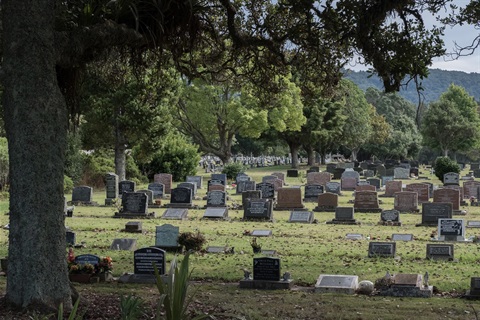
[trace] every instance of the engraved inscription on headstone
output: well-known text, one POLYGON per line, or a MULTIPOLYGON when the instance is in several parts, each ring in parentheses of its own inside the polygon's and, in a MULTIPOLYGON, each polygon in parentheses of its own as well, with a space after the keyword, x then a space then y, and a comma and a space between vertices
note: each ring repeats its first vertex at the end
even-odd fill
POLYGON ((393 257, 395 256, 396 248, 396 243, 394 242, 370 242, 369 244, 368 257, 393 257))
POLYGON ((427 244, 426 247, 426 259, 441 260, 453 260, 454 258, 454 248, 453 244, 427 244))
POLYGON ((165 261, 165 251, 161 249, 153 247, 149 247, 143 248, 134 251, 134 274, 154 274, 154 270, 153 263, 157 268, 160 275, 166 274, 165 261))
POLYGON ((253 258, 253 280, 277 281, 281 280, 280 279, 280 259, 271 257, 265 257, 261 258, 253 258))
POLYGON ((308 211, 292 211, 290 214, 289 222, 311 223, 312 223, 313 219, 313 213, 308 211))

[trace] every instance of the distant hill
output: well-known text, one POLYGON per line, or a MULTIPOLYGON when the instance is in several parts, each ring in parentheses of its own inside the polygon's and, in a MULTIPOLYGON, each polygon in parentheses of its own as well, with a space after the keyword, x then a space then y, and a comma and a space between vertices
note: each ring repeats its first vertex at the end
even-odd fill
MULTIPOLYGON (((442 93, 445 92, 448 87, 451 83, 461 86, 478 101, 480 101, 480 73, 467 73, 459 71, 448 71, 436 69, 430 69, 430 73, 428 77, 422 81, 423 93, 426 103, 437 100, 442 93)), ((364 91, 370 87, 375 87, 383 91, 383 86, 381 80, 375 75, 369 78, 368 79, 369 73, 365 71, 358 71, 346 70, 345 75, 346 78, 351 80, 359 86, 364 91)), ((400 91, 400 95, 406 99, 416 104, 418 103, 418 96, 414 84, 409 84, 407 88, 400 91)))

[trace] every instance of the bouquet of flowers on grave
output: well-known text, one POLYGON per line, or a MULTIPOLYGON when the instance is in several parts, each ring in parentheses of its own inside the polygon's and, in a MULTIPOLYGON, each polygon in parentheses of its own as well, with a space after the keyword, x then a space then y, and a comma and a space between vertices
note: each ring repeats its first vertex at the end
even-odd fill
POLYGON ((99 263, 96 267, 96 273, 105 273, 109 272, 113 270, 113 265, 112 258, 107 256, 107 257, 102 258, 99 263))
POLYGON ((80 264, 75 261, 75 256, 73 251, 71 247, 68 253, 67 260, 68 270, 70 274, 94 274, 96 270, 95 271, 96 267, 91 264, 80 264))

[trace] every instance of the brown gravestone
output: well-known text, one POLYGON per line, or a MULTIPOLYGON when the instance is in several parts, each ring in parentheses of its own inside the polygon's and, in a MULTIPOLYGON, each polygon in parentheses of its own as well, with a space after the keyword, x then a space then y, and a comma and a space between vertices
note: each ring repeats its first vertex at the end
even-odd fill
POLYGON ((414 183, 406 185, 405 191, 407 191, 416 192, 418 196, 418 203, 424 203, 429 201, 429 187, 427 184, 421 183, 414 183))
POLYGON ((461 191, 447 188, 441 188, 443 189, 438 189, 434 191, 433 198, 433 202, 436 203, 452 203, 452 210, 456 210, 458 211, 460 207, 460 192, 461 191))
POLYGON ((320 194, 318 197, 318 204, 314 211, 325 211, 330 212, 335 211, 335 210, 338 206, 338 194, 331 193, 327 192, 327 193, 320 194))
POLYGON ((394 195, 394 209, 399 211, 402 212, 418 212, 418 195, 416 192, 410 191, 406 191, 402 192, 396 192, 394 195))
POLYGON ((278 210, 299 209, 303 209, 304 207, 302 203, 301 192, 301 188, 279 188, 277 195, 277 203, 275 209, 278 210))
POLYGON ((377 194, 377 192, 373 191, 360 191, 355 193, 354 207, 355 211, 362 212, 381 212, 381 208, 380 210, 379 205, 377 194))
POLYGON ((358 180, 355 178, 347 177, 343 177, 345 178, 341 178, 341 188, 342 190, 351 191, 355 190, 357 183, 358 180))
POLYGON ((464 198, 469 199, 472 197, 477 197, 478 187, 480 187, 480 182, 478 181, 465 181, 464 183, 463 181, 464 198))
POLYGON ((154 174, 154 182, 156 183, 160 183, 164 185, 164 193, 169 194, 171 193, 172 185, 172 176, 173 175, 164 173, 154 174))
POLYGON ((398 181, 387 181, 385 185, 385 192, 384 196, 389 197, 393 197, 396 192, 401 192, 402 190, 402 181, 398 181))
POLYGON ((372 185, 360 185, 356 186, 355 190, 356 192, 361 191, 376 191, 376 187, 372 185))

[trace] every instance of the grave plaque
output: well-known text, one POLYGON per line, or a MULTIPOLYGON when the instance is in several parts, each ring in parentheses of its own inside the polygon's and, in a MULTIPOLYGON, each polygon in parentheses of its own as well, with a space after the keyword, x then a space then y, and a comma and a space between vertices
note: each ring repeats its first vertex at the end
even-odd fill
POLYGON ((203 185, 203 180, 201 176, 187 176, 186 178, 186 182, 196 183, 195 184, 197 189, 201 189, 203 185))
POLYGON ((171 190, 170 208, 171 207, 188 207, 192 206, 192 190, 188 188, 175 188, 171 190))
POLYGON ((282 188, 278 190, 278 197, 276 207, 277 210, 300 209, 304 208, 304 205, 302 203, 301 192, 301 188, 282 188))
POLYGON ((445 173, 443 177, 443 181, 444 185, 459 185, 459 181, 460 177, 458 173, 452 172, 448 172, 450 173, 445 173))
POLYGON ((272 220, 272 204, 271 200, 267 199, 249 199, 246 206, 244 210, 244 219, 248 220, 249 219, 263 219, 272 220))
POLYGON ((276 281, 280 281, 280 259, 271 257, 265 257, 261 258, 253 258, 253 280, 276 281))
POLYGON ((368 257, 393 257, 395 256, 396 248, 396 243, 394 242, 370 242, 369 244, 368 257))
POLYGON ((124 192, 122 199, 122 208, 120 212, 121 214, 132 215, 141 215, 139 216, 147 215, 148 211, 148 198, 145 193, 131 192, 124 192))
POLYGON ((155 199, 159 199, 163 198, 165 186, 163 184, 153 182, 155 183, 150 183, 148 186, 148 190, 151 190, 153 194, 153 198, 155 199))
POLYGON ((363 240, 363 235, 361 234, 351 233, 347 233, 346 235, 346 239, 351 240, 363 240))
POLYGON ((392 234, 392 241, 413 241, 413 234, 392 234))
POLYGON ((156 226, 156 233, 155 246, 157 247, 174 248, 178 247, 178 242, 177 242, 179 234, 179 228, 178 226, 174 226, 170 224, 165 224, 161 226, 156 226))
POLYGON ((154 175, 154 181, 155 183, 159 183, 164 185, 164 192, 165 194, 169 194, 171 193, 172 185, 172 176, 171 174, 163 173, 159 173, 154 175))
POLYGON ((313 213, 309 211, 292 211, 290 214, 289 222, 294 223, 292 222, 301 223, 312 223, 312 222, 314 218, 313 213))
POLYGON ((218 219, 227 219, 228 217, 228 209, 225 207, 207 207, 207 208, 203 216, 203 218, 218 219))
POLYGON ((440 241, 465 241, 465 225, 463 219, 449 219, 440 218, 438 221, 438 237, 440 241))
POLYGON ((136 250, 137 239, 114 239, 110 247, 110 250, 117 250, 132 251, 136 250))
POLYGON ((255 190, 256 188, 256 182, 254 181, 238 181, 236 187, 236 194, 242 194, 242 192, 247 191, 255 190))
POLYGON ((268 237, 272 236, 272 231, 270 230, 254 230, 251 232, 251 236, 260 237, 268 237))
POLYGON ((119 191, 118 186, 119 188, 118 179, 118 175, 117 175, 113 173, 107 173, 105 177, 106 199, 107 197, 106 203, 107 205, 107 202, 111 201, 111 199, 116 199, 119 193, 119 191))
POLYGON ((427 259, 438 260, 453 260, 454 258, 454 248, 453 244, 427 244, 426 247, 426 257, 427 259))
POLYGON ((458 190, 451 189, 445 188, 441 188, 443 189, 438 189, 434 191, 433 196, 433 202, 436 203, 451 203, 452 205, 452 210, 456 211, 460 209, 460 191, 458 190))
POLYGON ((225 207, 226 205, 226 193, 221 191, 209 191, 207 195, 207 207, 225 207))
POLYGON ((122 197, 124 192, 134 192, 135 190, 135 182, 127 180, 125 180, 119 182, 119 193, 122 197))
POLYGON ((421 225, 434 226, 438 226, 438 218, 452 218, 452 203, 422 203, 422 221, 421 225))
POLYGON ((350 275, 335 275, 321 274, 317 280, 315 287, 315 293, 332 293, 351 294, 355 294, 356 290, 358 286, 358 276, 350 275))
POLYGON ((85 203, 90 203, 92 202, 93 188, 92 188, 88 186, 78 186, 73 189, 72 194, 72 203, 78 203, 76 202, 85 203))
POLYGON ((323 193, 324 186, 322 185, 316 184, 313 184, 309 185, 305 185, 305 194, 304 201, 307 202, 317 202, 318 200, 318 196, 323 193))
POLYGON ((381 212, 381 209, 379 208, 379 204, 377 196, 377 192, 373 191, 360 191, 355 193, 354 207, 356 211, 369 212, 381 212))
POLYGON ((399 211, 402 212, 418 212, 418 194, 415 192, 407 191, 403 191, 405 192, 396 192, 394 195, 394 209, 399 211))
POLYGON ((146 247, 134 251, 134 274, 143 274, 154 275, 154 270, 153 263, 157 267, 159 274, 162 275, 166 273, 165 251, 161 249, 154 247, 146 247))
POLYGON ((271 183, 260 183, 256 185, 256 190, 262 191, 261 192, 262 198, 265 199, 273 199, 275 194, 275 192, 274 185, 271 183))
POLYGON ((79 255, 75 257, 75 263, 82 265, 86 264, 90 264, 94 266, 100 263, 100 257, 90 254, 82 254, 84 255, 79 255))
POLYGON ((399 167, 395 168, 394 169, 394 179, 409 179, 410 171, 410 169, 399 167))
POLYGON ((142 228, 142 222, 136 221, 130 221, 125 224, 125 232, 137 233, 141 233, 143 231, 142 228))
POLYGON ((424 203, 429 201, 429 187, 427 184, 423 183, 413 183, 406 185, 406 186, 405 190, 408 191, 412 192, 416 192, 417 194, 418 203, 424 203))
POLYGON ((179 220, 183 220, 187 218, 188 213, 188 209, 186 208, 170 208, 166 209, 161 217, 163 219, 179 220))
POLYGON ((66 241, 67 245, 71 246, 75 246, 76 242, 76 236, 75 232, 70 231, 66 231, 66 241))
POLYGON ((287 177, 298 177, 298 170, 294 169, 291 169, 287 170, 287 177))
POLYGON ((467 227, 474 228, 480 228, 480 221, 476 221, 470 220, 468 221, 467 222, 467 227))
POLYGON ((387 197, 393 197, 396 192, 401 192, 402 190, 402 182, 400 181, 387 181, 385 185, 385 192, 384 196, 387 197))
POLYGON ((395 210, 383 210, 381 213, 381 221, 388 222, 388 221, 395 222, 400 222, 400 211, 393 209, 395 210))

